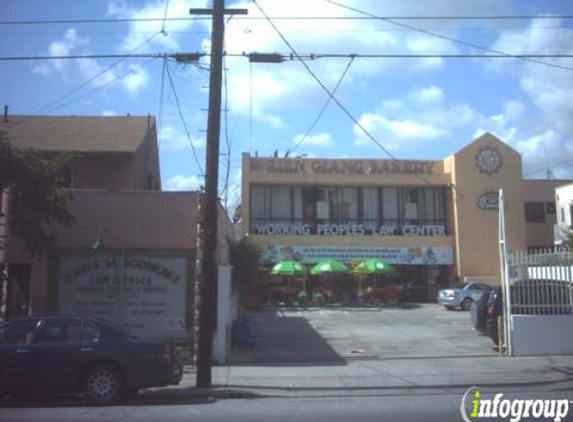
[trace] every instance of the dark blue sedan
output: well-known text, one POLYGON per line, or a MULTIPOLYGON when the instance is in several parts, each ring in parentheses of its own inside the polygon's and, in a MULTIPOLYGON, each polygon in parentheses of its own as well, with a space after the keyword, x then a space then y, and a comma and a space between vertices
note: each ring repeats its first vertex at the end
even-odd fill
POLYGON ((141 340, 130 337, 126 331, 112 323, 98 318, 67 316, 33 316, 15 320, 0 325, 0 392, 21 394, 36 393, 82 392, 91 404, 100 405, 111 403, 120 398, 136 394, 138 389, 180 383, 183 368, 175 360, 172 348, 169 342, 141 340))

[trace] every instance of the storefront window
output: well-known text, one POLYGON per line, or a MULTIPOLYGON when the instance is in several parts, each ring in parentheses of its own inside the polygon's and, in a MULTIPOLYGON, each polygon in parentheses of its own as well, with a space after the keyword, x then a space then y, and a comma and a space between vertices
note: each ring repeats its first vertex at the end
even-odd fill
POLYGON ((368 187, 362 189, 363 201, 363 219, 365 223, 370 224, 379 223, 379 196, 378 194, 379 188, 368 187))
POLYGON ((425 235, 424 233, 445 233, 445 215, 444 188, 434 187, 345 187, 334 186, 322 187, 252 186, 251 191, 251 226, 256 234, 327 234, 343 232, 364 235, 384 234, 389 235, 425 235), (421 226, 441 226, 444 228, 425 228, 421 226), (259 233, 257 227, 264 231, 259 233))

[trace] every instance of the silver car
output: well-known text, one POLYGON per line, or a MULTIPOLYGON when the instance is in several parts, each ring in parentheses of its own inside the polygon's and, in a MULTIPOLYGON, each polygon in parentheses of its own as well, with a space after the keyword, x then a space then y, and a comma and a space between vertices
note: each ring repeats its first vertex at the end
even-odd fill
POLYGON ((466 311, 470 309, 472 302, 478 301, 484 292, 490 290, 491 286, 481 283, 464 283, 458 286, 440 290, 438 294, 438 303, 444 306, 446 309, 451 310, 458 307, 466 311))

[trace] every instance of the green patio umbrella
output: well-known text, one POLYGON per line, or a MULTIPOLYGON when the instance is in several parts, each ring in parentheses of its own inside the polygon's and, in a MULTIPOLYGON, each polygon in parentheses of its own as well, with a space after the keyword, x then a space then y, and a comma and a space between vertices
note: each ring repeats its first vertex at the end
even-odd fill
POLYGON ((335 260, 329 259, 330 260, 325 260, 318 263, 313 267, 310 271, 312 275, 320 275, 326 273, 345 273, 349 270, 345 265, 335 260))
POLYGON ((271 274, 276 275, 302 275, 306 274, 306 270, 304 266, 296 261, 290 260, 289 260, 279 262, 272 267, 271 274))
POLYGON ((375 259, 366 259, 355 266, 352 270, 352 272, 362 274, 373 274, 386 272, 390 271, 390 266, 382 261, 375 259))
MULTIPOLYGON (((390 271, 390 266, 382 261, 375 259, 366 259, 355 266, 352 270, 353 273, 358 274, 374 274, 375 282, 378 274, 390 271)), ((362 289, 362 284, 359 279, 358 292, 359 297, 362 297, 363 294, 362 289)))

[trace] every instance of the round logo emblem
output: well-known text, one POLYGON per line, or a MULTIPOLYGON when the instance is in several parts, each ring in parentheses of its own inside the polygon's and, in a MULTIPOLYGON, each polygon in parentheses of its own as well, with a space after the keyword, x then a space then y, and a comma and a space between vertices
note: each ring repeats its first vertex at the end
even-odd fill
POLYGON ((480 171, 489 175, 496 173, 503 164, 501 155, 498 152, 496 148, 490 146, 481 149, 476 156, 476 164, 480 171))

